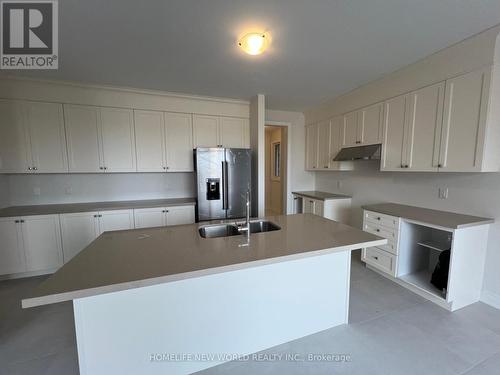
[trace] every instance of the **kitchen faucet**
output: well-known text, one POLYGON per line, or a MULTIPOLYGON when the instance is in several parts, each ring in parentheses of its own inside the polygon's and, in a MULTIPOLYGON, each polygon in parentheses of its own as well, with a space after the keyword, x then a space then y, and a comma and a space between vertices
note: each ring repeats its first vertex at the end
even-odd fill
POLYGON ((246 218, 245 225, 243 226, 238 226, 239 233, 240 232, 246 232, 246 238, 248 242, 250 238, 250 212, 251 206, 250 208, 251 203, 250 196, 250 190, 247 190, 246 195, 246 218))

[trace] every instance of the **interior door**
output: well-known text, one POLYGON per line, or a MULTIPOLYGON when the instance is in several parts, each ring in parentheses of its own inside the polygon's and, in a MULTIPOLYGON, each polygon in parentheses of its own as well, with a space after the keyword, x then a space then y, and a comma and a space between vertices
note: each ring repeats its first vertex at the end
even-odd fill
POLYGON ((306 170, 313 170, 317 168, 318 156, 318 128, 317 124, 313 124, 306 127, 306 170))
POLYGON ((15 218, 0 218, 0 236, 1 240, 0 253, 0 275, 17 273, 26 271, 25 256, 22 241, 22 237, 20 223, 15 222, 19 220, 15 218))
POLYGON ((225 159, 227 174, 225 178, 227 181, 226 189, 227 193, 227 218, 241 218, 246 216, 246 195, 247 191, 251 190, 251 151, 246 149, 225 149, 225 159))
POLYGON ((407 140, 407 163, 409 170, 422 172, 429 171, 438 171, 439 148, 442 122, 442 112, 444 96, 444 83, 440 83, 435 85, 429 86, 408 94, 409 106, 409 114, 407 124, 408 133, 407 140))
POLYGON ((381 167, 381 171, 401 171, 404 165, 403 153, 405 138, 405 123, 406 101, 406 95, 402 95, 389 100, 384 103, 384 127, 383 131, 384 135, 384 140, 382 148, 381 167))
POLYGON ((84 212, 80 213, 60 214, 62 244, 64 263, 66 263, 92 242, 98 235, 98 231, 97 212, 84 212))
POLYGON ((192 123, 192 114, 165 113, 166 142, 166 152, 167 170, 170 172, 189 172, 193 171, 193 140, 192 136, 193 132, 192 123))
POLYGON ((99 107, 74 105, 63 105, 64 111, 69 163, 69 172, 85 172, 89 173, 96 172, 103 172, 103 166, 101 162, 100 149, 100 116, 99 107))
POLYGON ((193 115, 193 144, 194 148, 199 147, 220 147, 219 136, 219 117, 215 116, 203 115, 193 115))
POLYGON ((342 146, 347 147, 356 146, 358 143, 358 111, 353 111, 355 112, 348 113, 343 116, 343 139, 342 146))
POLYGON ((59 173, 68 172, 68 167, 65 130, 64 125, 63 109, 61 104, 52 103, 28 102, 24 104, 25 110, 26 128, 29 134, 32 153, 33 167, 36 172, 43 173, 59 173))
POLYGON ((360 141, 364 145, 374 144, 381 143, 381 126, 383 118, 383 103, 379 103, 374 105, 364 108, 359 112, 358 122, 358 132, 357 141, 360 141))
POLYGON ((246 120, 241 118, 221 117, 220 120, 220 142, 222 147, 231 148, 244 148, 244 131, 246 120))
POLYGON ((327 121, 323 121, 318 124, 318 165, 317 165, 319 169, 328 169, 330 165, 330 122, 328 119, 327 121))
POLYGON ((102 152, 104 165, 106 172, 132 172, 136 171, 136 161, 135 140, 133 116, 133 110, 117 108, 101 108, 102 148, 102 152))
POLYGON ((135 141, 137 158, 137 172, 161 172, 166 171, 165 155, 164 150, 165 149, 164 140, 165 136, 164 121, 163 113, 158 111, 150 111, 134 110, 135 141))
POLYGON ((486 77, 491 71, 479 70, 446 81, 446 87, 443 124, 439 158, 440 170, 454 172, 478 171, 481 167, 481 154, 478 154, 479 146, 479 136, 486 125, 484 109, 487 94, 484 90, 484 82, 490 80, 486 77))
POLYGON ((23 241, 26 259, 27 271, 47 270, 59 267, 63 265, 63 259, 60 228, 59 215, 39 215, 35 216, 21 217, 22 227, 22 231, 23 241))
POLYGON ((0 171, 3 173, 29 173, 32 161, 31 155, 28 155, 29 141, 24 128, 21 103, 16 101, 0 100, 0 171))

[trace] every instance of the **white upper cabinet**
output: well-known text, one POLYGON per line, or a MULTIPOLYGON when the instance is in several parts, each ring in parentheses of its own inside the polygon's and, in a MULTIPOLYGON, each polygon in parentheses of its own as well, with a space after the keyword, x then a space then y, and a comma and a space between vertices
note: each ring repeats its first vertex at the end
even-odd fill
MULTIPOLYGON (((453 172, 482 171, 484 143, 493 140, 485 139, 486 129, 486 111, 488 103, 489 87, 491 69, 472 72, 446 81, 446 87, 443 122, 439 158, 440 170, 453 172)), ((498 102, 491 102, 492 106, 498 107, 498 102)), ((490 137, 498 137, 498 131, 490 137)), ((498 117, 494 126, 498 127, 498 117)))
POLYGON ((193 144, 194 148, 199 147, 220 147, 221 145, 219 137, 219 124, 220 122, 219 117, 215 116, 203 115, 193 115, 193 144))
POLYGON ((356 146, 358 143, 357 136, 358 138, 358 111, 348 113, 343 116, 343 122, 342 137, 343 135, 342 146, 347 147, 356 146))
POLYGON ((241 118, 204 115, 193 115, 193 147, 215 147, 238 148, 249 148, 249 120, 241 118))
POLYGON ((179 113, 164 113, 166 138, 165 142, 166 148, 165 152, 166 156, 166 169, 170 172, 188 172, 193 171, 193 136, 192 115, 179 113))
POLYGON ((31 160, 28 161, 28 147, 27 135, 24 128, 22 110, 22 103, 8 100, 0 100, 0 171, 3 173, 26 173, 30 171, 27 169, 31 167, 31 160))
POLYGON ((381 143, 382 135, 383 107, 383 103, 379 103, 374 105, 366 107, 360 110, 358 114, 357 136, 356 143, 363 145, 376 144, 381 143))
POLYGON ((440 83, 416 91, 409 94, 407 100, 408 100, 406 125, 406 159, 404 163, 404 168, 413 171, 425 172, 426 171, 437 171, 438 165, 439 147, 441 134, 442 114, 444 95, 444 83, 440 83))
POLYGON ((25 125, 29 138, 31 147, 32 171, 43 173, 63 173, 68 171, 66 140, 64 125, 63 109, 61 104, 53 103, 32 102, 34 103, 24 103, 25 111, 25 125))
POLYGON ((317 127, 318 137, 317 136, 318 141, 318 145, 316 146, 318 150, 317 163, 317 169, 328 169, 330 166, 330 121, 328 120, 318 123, 317 127))
POLYGON ((0 236, 1 240, 0 253, 0 275, 17 273, 26 271, 26 264, 22 240, 22 234, 19 220, 14 218, 0 218, 0 236))
POLYGON ((165 140, 164 117, 163 112, 155 111, 150 111, 134 110, 135 137, 136 142, 137 168, 137 172, 162 172, 166 170, 165 153, 165 140))
POLYGON ((101 145, 100 122, 100 112, 98 107, 74 105, 64 105, 65 124, 67 140, 69 167, 70 172, 82 173, 103 172, 105 168, 101 162, 101 145))
POLYGON ((35 102, 0 101, 0 171, 6 173, 61 173, 68 172, 66 141, 62 104, 35 102))
POLYGON ((136 172, 136 167, 135 138, 134 129, 133 114, 132 110, 117 108, 101 108, 102 153, 104 166, 105 171, 112 172, 136 172))
POLYGON ((243 148, 248 147, 246 144, 246 134, 249 130, 248 129, 248 120, 246 119, 239 118, 221 117, 220 128, 219 135, 220 133, 220 143, 222 147, 231 148, 243 148))
POLYGON ((405 118, 407 95, 402 95, 389 100, 384 103, 384 111, 383 134, 384 134, 381 159, 381 171, 401 171, 404 167, 406 160, 405 147, 405 118))
POLYGON ((342 147, 342 136, 343 116, 338 116, 331 119, 330 125, 330 145, 329 160, 331 169, 339 169, 340 163, 333 160, 341 149, 342 147))
POLYGON ((306 126, 306 170, 317 170, 318 154, 318 128, 317 124, 314 124, 306 126))
POLYGON ((59 215, 38 215, 23 217, 20 219, 21 223, 24 249, 26 260, 27 271, 34 271, 54 269, 63 265, 63 258, 60 228, 59 215))

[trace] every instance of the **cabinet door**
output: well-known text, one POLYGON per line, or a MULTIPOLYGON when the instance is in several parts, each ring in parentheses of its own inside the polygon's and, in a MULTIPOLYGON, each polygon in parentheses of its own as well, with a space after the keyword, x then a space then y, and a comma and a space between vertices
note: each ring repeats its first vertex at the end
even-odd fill
POLYGON ((306 170, 314 170, 317 168, 318 154, 318 126, 315 124, 306 126, 306 170))
POLYGON ((22 227, 22 235, 26 259, 27 271, 48 270, 62 266, 63 260, 59 215, 39 215, 35 216, 21 217, 22 227))
POLYGON ((384 102, 384 127, 383 131, 384 135, 382 149, 381 171, 401 171, 404 163, 403 156, 403 147, 405 139, 405 123, 406 101, 406 95, 402 95, 384 102))
POLYGON ((313 213, 316 215, 323 217, 324 215, 324 205, 323 201, 315 200, 314 199, 313 208, 313 213))
POLYGON ((177 206, 173 207, 166 207, 167 214, 167 218, 166 223, 168 226, 176 225, 189 224, 195 223, 195 219, 194 206, 177 206))
POLYGON ((135 228, 161 227, 166 225, 166 209, 160 207, 157 208, 134 209, 134 214, 135 228))
POLYGON ((22 241, 21 224, 17 223, 18 219, 12 218, 0 218, 0 236, 1 240, 0 253, 0 275, 17 273, 26 271, 25 256, 22 241))
POLYGON ((358 124, 358 112, 356 111, 347 114, 343 116, 343 124, 342 135, 343 139, 342 144, 343 147, 347 147, 356 146, 358 141, 357 142, 358 130, 357 132, 358 124))
POLYGON ((379 103, 374 105, 364 108, 359 112, 358 116, 357 141, 364 145, 381 143, 381 133, 383 117, 383 103, 379 103))
POLYGON ((100 154, 100 116, 98 107, 70 105, 64 105, 65 124, 68 150, 69 172, 75 172, 90 173, 103 171, 100 154))
POLYGON ((166 170, 165 154, 164 152, 165 146, 164 141, 165 137, 164 120, 163 113, 156 111, 146 111, 134 110, 135 139, 137 160, 137 172, 161 172, 166 170))
POLYGON ((303 200, 303 213, 307 213, 314 214, 314 200, 306 197, 304 197, 303 200))
POLYGON ((104 167, 107 172, 132 172, 136 171, 136 162, 135 141, 133 117, 132 110, 116 108, 101 108, 102 147, 102 151, 104 167))
POLYGON ((320 169, 328 169, 330 165, 330 121, 323 121, 318 124, 318 163, 317 167, 320 169))
POLYGON ((188 172, 193 171, 194 166, 193 164, 192 115, 188 114, 165 113, 166 145, 166 161, 167 171, 172 172, 188 172))
POLYGON ((339 168, 339 162, 334 162, 333 160, 341 149, 342 147, 342 135, 343 119, 342 115, 331 119, 330 130, 330 149, 329 158, 330 168, 335 169, 339 168))
POLYGON ((244 134, 247 120, 246 119, 226 117, 220 117, 220 126, 219 130, 220 138, 220 143, 222 147, 231 148, 244 148, 245 138, 244 134))
POLYGON ((407 125, 407 135, 406 164, 411 171, 437 171, 439 149, 442 119, 442 113, 444 94, 444 82, 433 86, 426 87, 409 94, 407 98, 409 102, 408 108, 407 125))
POLYGON ((483 107, 488 93, 483 90, 484 83, 487 79, 485 70, 472 72, 446 81, 446 87, 443 122, 439 160, 440 170, 456 172, 478 171, 481 167, 481 155, 476 151, 480 148, 478 136, 484 130, 485 124, 484 111, 483 107))
POLYGON ((31 155, 28 155, 29 144, 27 135, 24 128, 21 103, 16 101, 0 100, 0 172, 5 173, 28 173, 32 165, 31 155))
POLYGON ((63 112, 62 105, 54 103, 30 103, 28 102, 24 104, 25 112, 25 124, 30 140, 33 170, 39 173, 61 173, 68 172, 68 167, 66 141, 63 112))
POLYGON ((193 115, 193 147, 220 147, 219 136, 219 118, 215 116, 201 115, 193 115))
POLYGON ((105 211, 99 212, 99 234, 100 234, 106 231, 110 231, 132 229, 134 228, 134 219, 133 210, 114 210, 112 211, 105 211))
POLYGON ((72 258, 91 243, 98 235, 97 212, 85 212, 81 213, 60 214, 62 244, 64 263, 68 262, 72 258))

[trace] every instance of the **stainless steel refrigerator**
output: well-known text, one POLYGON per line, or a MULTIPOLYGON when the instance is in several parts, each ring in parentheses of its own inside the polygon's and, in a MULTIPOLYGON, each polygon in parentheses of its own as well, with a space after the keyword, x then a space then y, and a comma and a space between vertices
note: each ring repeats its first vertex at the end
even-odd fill
POLYGON ((216 219, 239 218, 243 218, 246 214, 246 194, 247 190, 251 189, 251 149, 224 148, 198 148, 194 150, 194 158, 197 186, 197 199, 196 222, 216 219))

